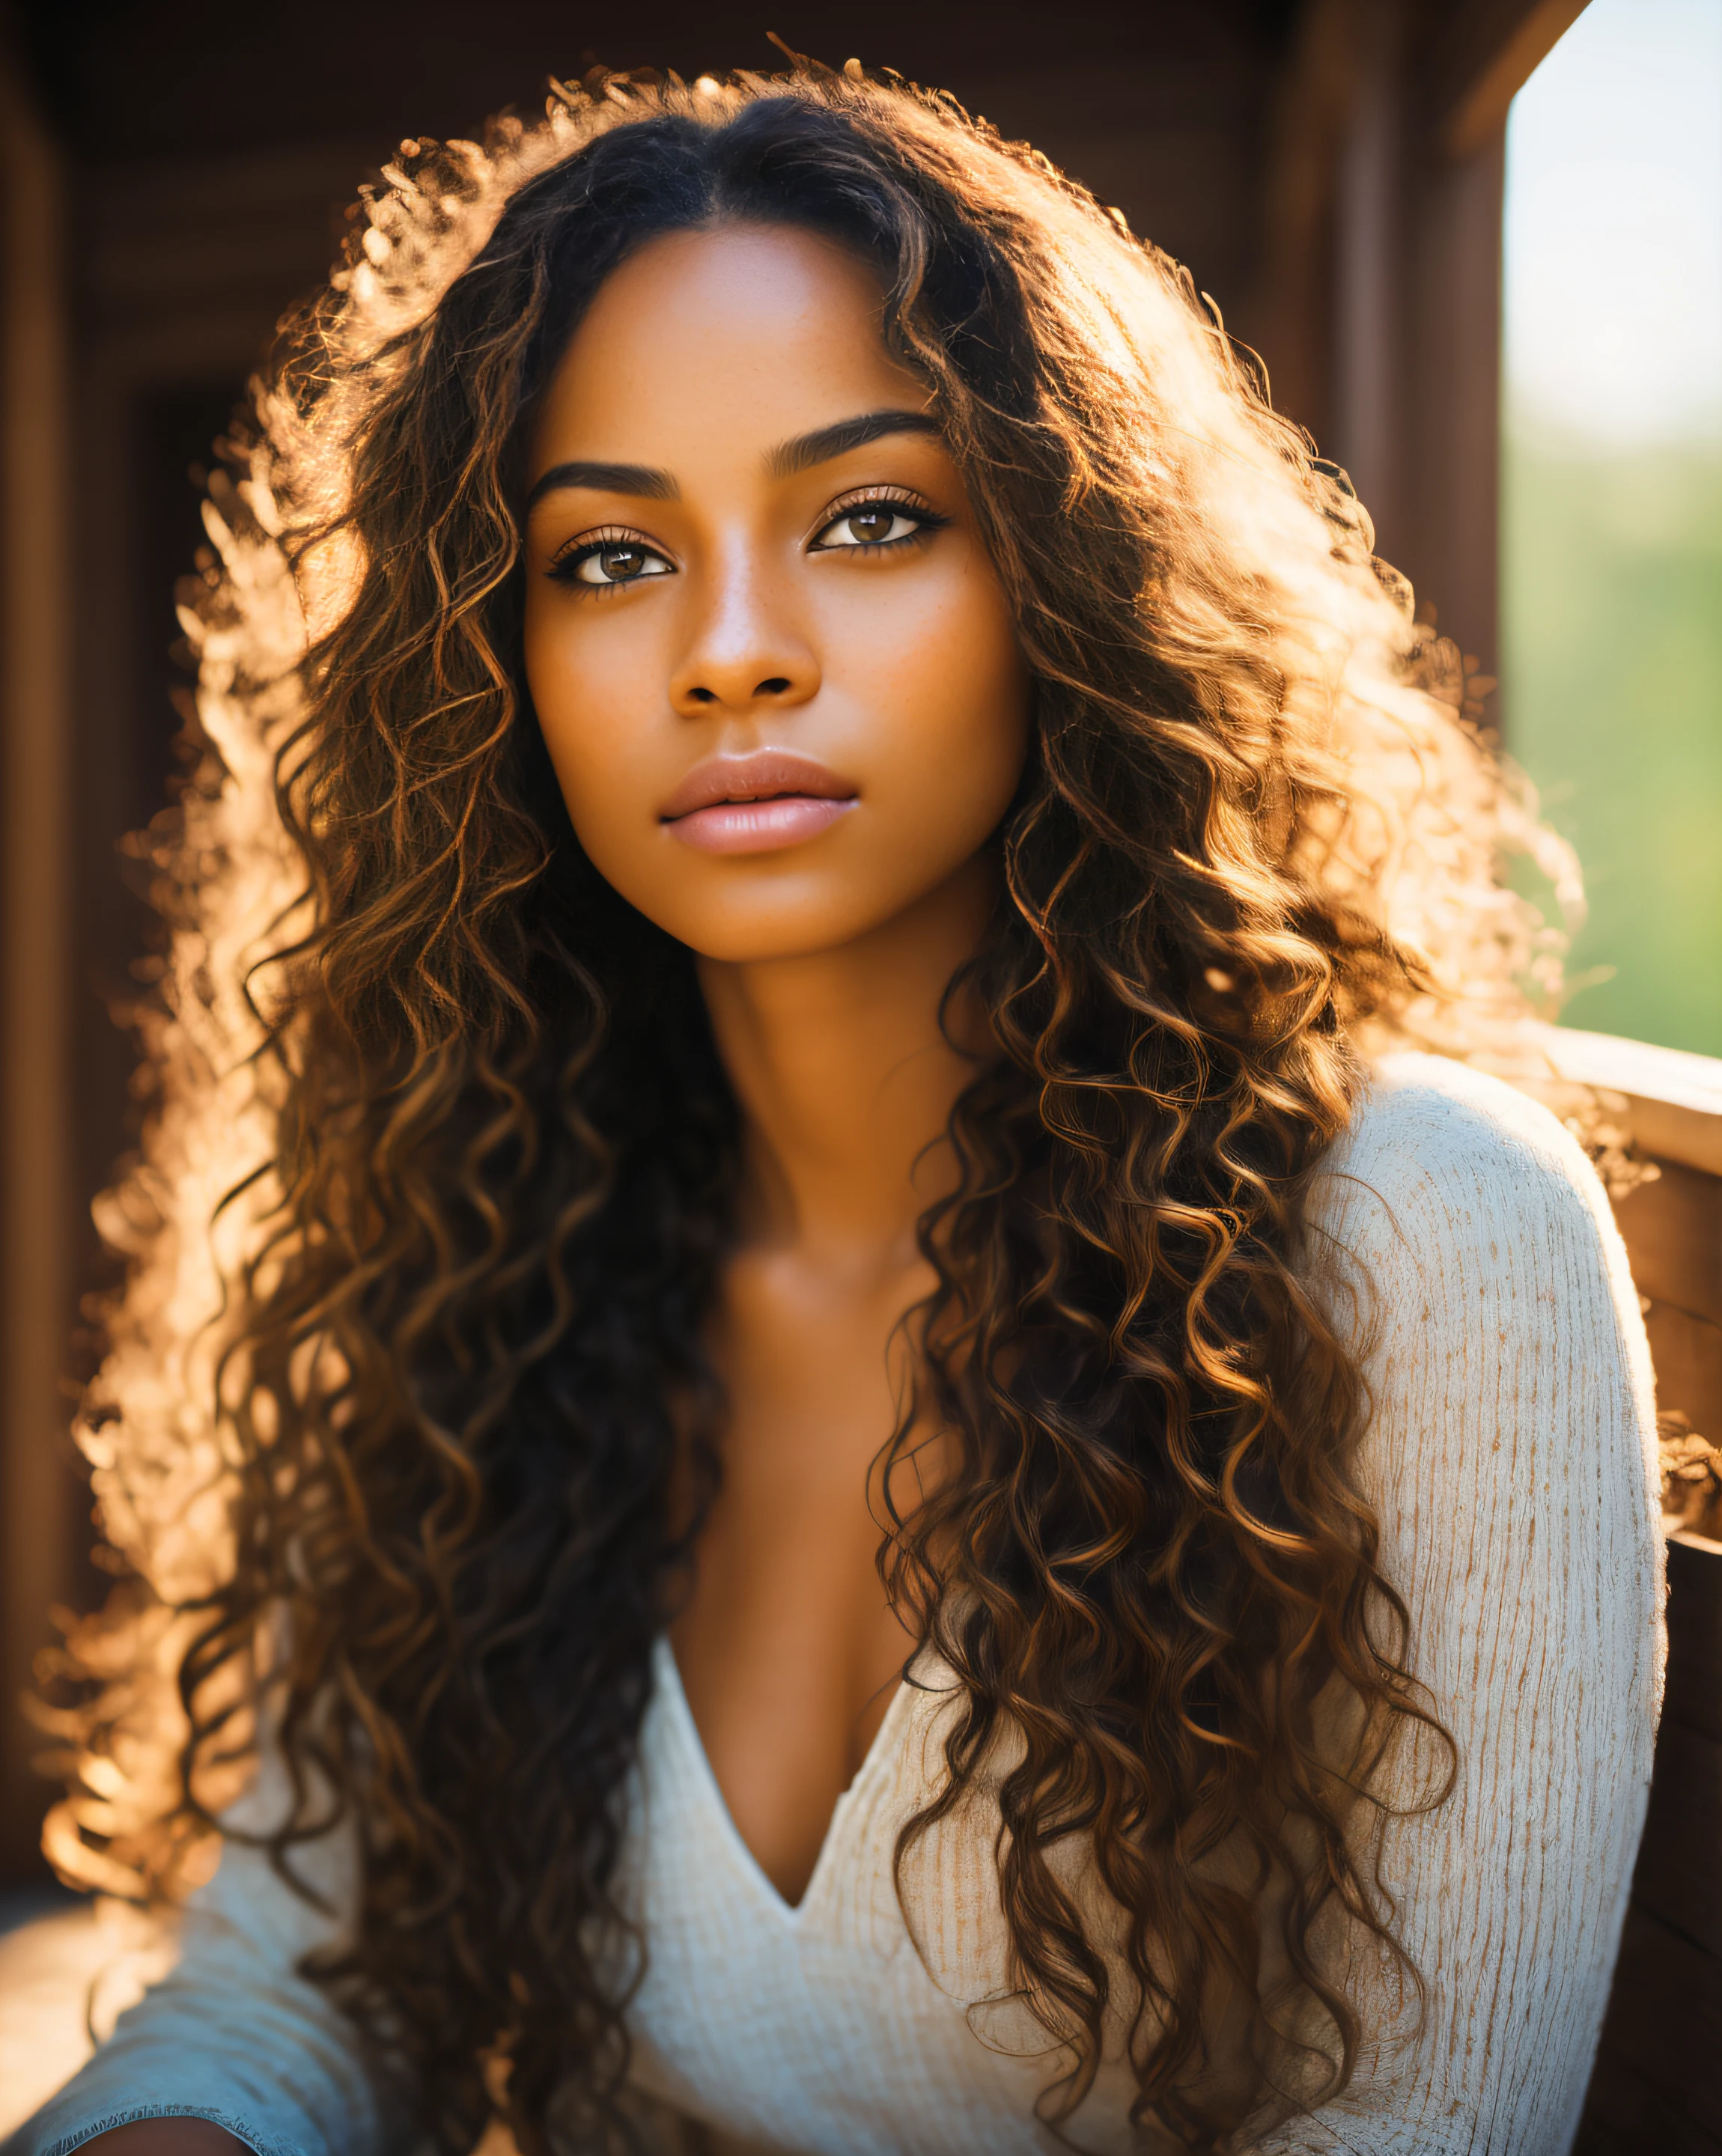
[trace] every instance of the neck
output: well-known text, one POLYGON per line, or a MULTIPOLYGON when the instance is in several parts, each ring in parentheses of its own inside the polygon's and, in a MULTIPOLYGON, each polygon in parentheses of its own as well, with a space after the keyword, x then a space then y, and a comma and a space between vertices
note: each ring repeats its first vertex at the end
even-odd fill
MULTIPOLYGON (((843 1265, 902 1262, 912 1255, 914 1224, 923 1209, 955 1181, 955 1164, 943 1136, 955 1098, 976 1072, 975 1057, 954 1048, 939 1028, 939 1006, 954 973, 977 949, 994 896, 992 864, 978 858, 912 908, 851 943, 804 956, 748 961, 700 960, 700 978, 718 1047, 743 1111, 746 1165, 739 1224, 746 1241, 786 1245, 843 1265)), ((959 1034, 984 1037, 974 1014, 957 1014, 959 1034)))

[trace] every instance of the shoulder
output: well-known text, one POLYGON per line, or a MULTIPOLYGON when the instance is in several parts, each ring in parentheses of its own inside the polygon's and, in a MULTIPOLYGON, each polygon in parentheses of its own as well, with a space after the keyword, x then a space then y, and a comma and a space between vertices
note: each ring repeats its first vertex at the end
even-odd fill
POLYGON ((1569 1192, 1587 1214, 1606 1203, 1598 1178, 1575 1138, 1543 1105, 1497 1077, 1443 1056, 1403 1051, 1375 1061, 1347 1130, 1331 1149, 1326 1165, 1341 1173, 1363 1173, 1400 1184, 1478 1177, 1533 1191, 1558 1204, 1569 1192))
POLYGON ((1324 1159, 1309 1197, 1307 1279, 1360 1358, 1372 1404, 1372 1439, 1364 1462, 1380 1495, 1411 1512, 1435 1489, 1483 1503, 1488 1488, 1515 1519, 1545 1501, 1570 1506, 1585 1489, 1596 1512, 1631 1520, 1634 1534, 1649 1518, 1654 1389, 1642 1318, 1623 1245, 1601 1182, 1571 1134, 1542 1106, 1498 1080, 1442 1058, 1402 1054, 1375 1066, 1350 1125, 1324 1159))
POLYGON ((1313 1184, 1306 1214, 1306 1278, 1364 1358, 1373 1385, 1401 1391, 1438 1373, 1446 1387, 1516 1399, 1520 1412, 1543 1414, 1560 1397, 1587 1414, 1622 1412, 1642 1426, 1652 1414, 1653 1382, 1642 1317, 1623 1245, 1600 1180, 1571 1134, 1541 1105, 1490 1075, 1440 1057, 1406 1053, 1375 1065, 1349 1126, 1324 1158, 1313 1184))
POLYGON ((1575 1138, 1543 1105, 1488 1074, 1440 1056, 1402 1052, 1375 1063, 1348 1127, 1325 1155, 1312 1186, 1308 1214, 1316 1240, 1334 1239, 1354 1256, 1395 1270, 1480 1264, 1501 1276, 1534 1245, 1555 1241, 1591 1255, 1593 1270, 1613 1288, 1626 1278, 1624 1254, 1601 1183, 1575 1138))

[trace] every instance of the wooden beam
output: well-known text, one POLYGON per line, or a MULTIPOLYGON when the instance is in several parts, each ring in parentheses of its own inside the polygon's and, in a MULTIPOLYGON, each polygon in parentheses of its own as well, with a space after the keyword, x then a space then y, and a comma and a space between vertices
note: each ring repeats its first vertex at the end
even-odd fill
POLYGON ((1549 1027, 1543 1035, 1551 1062, 1562 1077, 1625 1096, 1627 1127, 1644 1152, 1722 1178, 1722 1059, 1565 1027, 1549 1027))
POLYGON ((49 1631, 49 1605, 66 1595, 75 1499, 63 1381, 69 1317, 70 1158, 68 983, 69 720, 69 469, 60 177, 54 149, 0 50, 0 1879, 25 1876, 39 1863, 34 1840, 46 1794, 29 1768, 33 1742, 16 1705, 49 1631))
POLYGON ((1466 159, 1484 147, 1504 126, 1512 100, 1537 66, 1582 12, 1586 0, 1490 0, 1457 12, 1447 46, 1447 65, 1437 69, 1444 95, 1437 136, 1447 157, 1466 159))

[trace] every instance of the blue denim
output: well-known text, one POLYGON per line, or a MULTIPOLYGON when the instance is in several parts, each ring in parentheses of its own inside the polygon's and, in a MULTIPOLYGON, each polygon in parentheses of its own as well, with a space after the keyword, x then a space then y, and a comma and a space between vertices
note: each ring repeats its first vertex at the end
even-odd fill
MULTIPOLYGON (((8 2140, 0 2156, 63 2156, 100 2133, 140 2118, 178 2116, 208 2118, 264 2156, 392 2156, 414 2144, 399 2107, 372 2076, 352 2025, 318 1987, 293 1973, 301 1954, 330 1937, 336 1921, 321 1914, 280 1879, 261 1851, 230 1841, 214 1880, 192 1897, 182 1919, 178 1964, 125 2015, 82 2071, 8 2140)), ((352 1873, 347 1850, 333 1842, 311 1846, 296 1867, 340 1908, 347 1902, 352 1873)))

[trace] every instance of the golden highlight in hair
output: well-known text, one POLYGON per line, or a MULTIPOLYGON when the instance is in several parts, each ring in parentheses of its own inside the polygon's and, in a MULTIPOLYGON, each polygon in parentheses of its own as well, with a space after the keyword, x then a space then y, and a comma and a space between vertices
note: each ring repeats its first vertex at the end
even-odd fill
POLYGON ((170 935, 160 992, 141 1021, 151 1105, 143 1153, 102 1214, 131 1267, 81 1428, 120 1583, 111 1610, 74 1635, 53 1712, 75 1774, 48 1842, 66 1876, 129 1894, 177 1892, 213 1860, 213 1820, 268 1723, 297 1796, 280 1855, 342 1816, 358 1835, 363 1887, 352 1943, 316 1971, 418 2084, 439 2146, 464 2153, 499 2102, 525 2152, 620 2147, 630 1951, 614 1888, 622 1791, 693 1525, 670 1503, 679 1404, 710 1490, 717 1399, 701 1337, 730 1229, 738 1120, 688 957, 601 884, 569 829, 525 689, 519 641, 522 422, 603 277, 656 234, 728 219, 804 225, 856 250, 879 275, 890 346, 924 378, 1013 608, 1036 697, 1030 769, 998 840, 1006 898, 974 965, 997 1045, 952 1115, 962 1182, 921 1224, 938 1288, 913 1318, 918 1406, 950 1433, 957 1469, 912 1513, 882 1515, 882 1566, 901 1607, 963 1680, 943 1792, 899 1845, 900 1880, 943 1817, 990 1790, 1015 1987, 1067 2061, 1046 2111, 1067 2116, 1116 2031, 1147 2123, 1189 2148, 1216 2148, 1265 2102, 1313 2101, 1349 2075, 1361 2032, 1332 1943, 1349 1926, 1390 1943, 1370 1776, 1396 1731, 1437 1728, 1351 1467, 1366 1408, 1354 1356, 1312 1291, 1302 1207, 1375 1050, 1397 1040, 1515 1066, 1559 944, 1500 876, 1504 853, 1529 848, 1571 895, 1570 869, 1464 715, 1457 659, 1421 627, 1349 490, 1285 419, 1185 273, 1046 164, 935 94, 801 65, 790 75, 559 85, 542 126, 498 123, 486 145, 404 143, 328 290, 290 320, 209 495, 209 552, 183 617, 202 655, 193 777, 141 844, 170 935))

